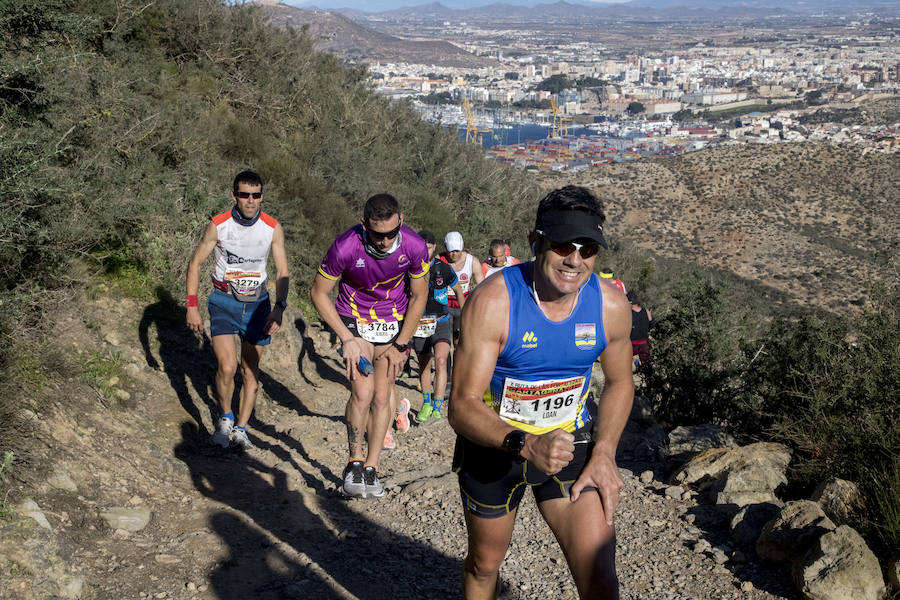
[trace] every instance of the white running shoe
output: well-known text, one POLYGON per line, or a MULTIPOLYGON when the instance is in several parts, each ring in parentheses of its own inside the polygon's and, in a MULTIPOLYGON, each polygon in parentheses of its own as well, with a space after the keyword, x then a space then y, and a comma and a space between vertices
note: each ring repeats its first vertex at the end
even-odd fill
POLYGON ((225 417, 220 417, 216 430, 212 437, 212 442, 224 448, 229 448, 231 437, 234 426, 234 421, 225 417))
POLYGON ((363 469, 363 478, 365 486, 365 493, 364 497, 376 497, 376 498, 384 496, 384 490, 382 485, 377 476, 377 473, 375 468, 371 466, 365 466, 363 469))
POLYGON ((253 449, 254 447, 248 437, 245 429, 239 428, 234 428, 232 433, 231 444, 235 447, 247 451, 253 449))
POLYGON ((366 498, 366 487, 363 475, 363 462, 359 460, 348 462, 343 473, 343 484, 342 489, 345 496, 366 498))

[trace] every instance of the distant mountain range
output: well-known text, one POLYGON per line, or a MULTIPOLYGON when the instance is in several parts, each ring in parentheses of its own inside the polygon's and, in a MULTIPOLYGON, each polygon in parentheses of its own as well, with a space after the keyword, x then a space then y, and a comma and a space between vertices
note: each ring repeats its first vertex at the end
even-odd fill
POLYGON ((306 26, 316 48, 356 62, 373 62, 430 64, 451 67, 463 67, 474 68, 496 64, 495 60, 486 57, 476 56, 448 42, 439 40, 426 41, 402 39, 364 26, 337 12, 321 12, 300 9, 270 0, 259 1, 270 15, 274 23, 299 28, 306 26))
POLYGON ((365 3, 351 0, 286 0, 287 4, 309 10, 323 10, 338 11, 346 14, 375 15, 396 18, 396 11, 412 16, 420 15, 424 10, 431 15, 444 15, 448 18, 479 18, 486 13, 502 20, 526 10, 526 14, 549 12, 555 14, 562 12, 570 14, 575 18, 599 14, 630 16, 646 16, 650 13, 675 11, 684 9, 716 12, 722 14, 796 13, 803 14, 827 13, 832 14, 849 14, 868 11, 891 15, 900 15, 900 3, 895 0, 635 0, 628 2, 610 2, 583 0, 572 0, 552 2, 533 0, 505 0, 501 2, 492 2, 485 0, 444 0, 440 2, 425 0, 372 0, 365 3))

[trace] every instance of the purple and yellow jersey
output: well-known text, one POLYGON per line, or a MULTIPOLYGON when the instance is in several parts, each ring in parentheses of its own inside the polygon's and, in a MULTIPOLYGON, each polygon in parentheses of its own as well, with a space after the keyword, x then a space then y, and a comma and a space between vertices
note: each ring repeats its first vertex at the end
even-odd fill
POLYGON ((366 253, 363 240, 363 225, 356 225, 338 237, 330 247, 318 270, 319 274, 333 281, 340 279, 336 308, 341 316, 370 321, 401 321, 407 309, 408 300, 406 290, 405 275, 415 278, 424 277, 429 271, 428 251, 425 242, 409 227, 401 226, 399 247, 384 259, 377 259, 366 253))

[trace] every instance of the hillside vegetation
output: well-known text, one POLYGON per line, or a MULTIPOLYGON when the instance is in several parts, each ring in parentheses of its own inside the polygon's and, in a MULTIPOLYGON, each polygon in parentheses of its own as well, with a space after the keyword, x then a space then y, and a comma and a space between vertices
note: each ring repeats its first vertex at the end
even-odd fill
MULTIPOLYGON (((441 233, 459 228, 471 249, 483 248, 494 236, 511 239, 515 254, 532 218, 538 185, 482 158, 480 150, 460 144, 455 134, 422 122, 406 104, 392 104, 372 92, 364 71, 317 52, 304 34, 270 25, 260 9, 208 0, 0 0, 0 177, 0 256, 0 513, 4 478, 30 469, 28 449, 36 443, 21 417, 76 378, 94 389, 100 402, 111 402, 111 381, 123 376, 116 354, 75 356, 44 335, 57 314, 53 307, 86 294, 129 295, 150 303, 154 287, 162 307, 177 316, 187 258, 211 216, 231 207, 227 189, 236 171, 256 168, 266 180, 265 209, 284 223, 293 284, 292 303, 303 301, 319 260, 334 236, 359 219, 364 199, 385 190, 400 198, 408 224, 441 233)), ((764 148, 731 148, 609 167, 594 184, 610 198, 612 252, 602 258, 647 300, 657 320, 654 355, 642 389, 667 424, 718 421, 743 438, 776 438, 794 449, 799 493, 822 475, 848 476, 863 484, 869 506, 859 526, 884 549, 900 545, 900 414, 900 326, 896 269, 898 171, 896 160, 849 150, 807 145, 764 148), (817 294, 832 302, 859 303, 859 314, 841 318, 807 308, 800 315, 788 301, 808 301, 817 294), (811 276, 824 282, 813 292, 802 286, 811 276), (705 268, 685 267, 685 259, 700 263, 705 268)))
POLYGON ((295 291, 306 289, 330 241, 360 218, 365 198, 385 190, 400 198, 408 224, 441 232, 457 226, 472 245, 523 229, 526 217, 514 207, 534 201, 522 179, 483 159, 479 150, 459 144, 454 133, 424 123, 407 105, 390 103, 372 92, 362 69, 346 67, 333 56, 316 52, 306 35, 270 25, 261 9, 243 5, 227 6, 215 0, 0 0, 0 164, 2 172, 0 226, 0 287, 3 387, 0 391, 0 451, 14 449, 18 462, 24 458, 24 436, 7 434, 19 430, 13 406, 30 385, 43 385, 54 364, 66 361, 37 345, 41 326, 52 320, 54 303, 68 300, 82 284, 103 273, 113 277, 114 291, 148 298, 155 284, 180 299, 186 261, 210 217, 230 207, 229 187, 234 174, 248 167, 260 171, 266 183, 264 208, 284 223, 295 291), (510 216, 494 231, 493 212, 510 216))

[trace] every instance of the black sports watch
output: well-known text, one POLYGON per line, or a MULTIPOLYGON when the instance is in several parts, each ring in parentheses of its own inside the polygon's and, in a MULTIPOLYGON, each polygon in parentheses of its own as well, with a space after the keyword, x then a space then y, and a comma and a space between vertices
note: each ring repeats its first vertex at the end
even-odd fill
POLYGON ((507 434, 503 441, 503 448, 513 462, 521 463, 525 460, 521 456, 521 452, 524 447, 526 439, 526 433, 519 429, 515 429, 507 434))
POLYGON ((286 299, 283 299, 275 302, 276 306, 277 306, 283 309, 283 310, 287 308, 287 303, 286 299))
POLYGON ((405 344, 398 344, 396 340, 395 339, 392 343, 393 347, 402 353, 404 353, 408 351, 409 347, 409 343, 405 344))

